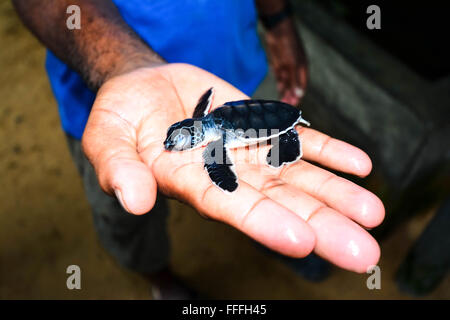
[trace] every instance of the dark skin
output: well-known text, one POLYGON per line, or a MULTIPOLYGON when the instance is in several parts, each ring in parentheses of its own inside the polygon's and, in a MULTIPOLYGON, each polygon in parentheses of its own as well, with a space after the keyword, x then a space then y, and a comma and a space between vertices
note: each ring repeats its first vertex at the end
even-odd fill
POLYGON ((292 105, 300 105, 307 86, 307 62, 306 55, 292 19, 286 19, 271 31, 266 32, 265 38, 267 45, 268 54, 270 63, 276 77, 277 83, 277 88, 280 94, 281 100, 292 105))
MULTIPOLYGON (((265 31, 265 38, 270 64, 277 81, 277 87, 282 101, 296 106, 300 103, 307 86, 307 60, 301 39, 295 26, 295 23, 292 17, 288 17, 273 28, 265 31)), ((256 2, 260 15, 271 15, 281 11, 287 3, 283 0, 279 1, 257 0, 256 2)))
MULTIPOLYGON (((78 71, 92 90, 97 91, 108 78, 140 66, 164 61, 130 29, 122 19, 113 3, 109 0, 99 0, 94 3, 90 0, 64 1, 13 0, 17 11, 31 31, 53 52, 62 60, 67 62, 74 69, 78 71), (83 32, 70 30, 65 27, 67 16, 64 10, 71 4, 79 5, 83 10, 82 18, 83 32), (47 16, 54 17, 53 19, 35 19, 41 12, 45 12, 47 16), (103 37, 96 37, 99 33, 103 37)), ((307 77, 307 61, 301 41, 292 18, 287 18, 274 28, 265 32, 265 39, 271 65, 275 73, 281 100, 296 106, 301 98, 296 92, 296 88, 306 89, 307 77)), ((266 15, 277 13, 285 7, 285 1, 256 0, 259 13, 266 15)))
MULTIPOLYGON (((297 128, 303 143, 303 159, 280 170, 269 167, 265 163, 268 147, 234 149, 231 154, 236 160, 250 156, 254 161, 235 163, 240 185, 233 194, 226 194, 214 186, 203 168, 202 157, 203 148, 181 153, 164 151, 163 144, 167 128, 172 124, 190 116, 198 99, 205 90, 213 86, 217 90, 211 108, 215 108, 228 101, 249 98, 232 85, 204 70, 187 64, 168 64, 140 39, 122 19, 110 0, 14 0, 14 4, 25 23, 41 41, 82 76, 91 89, 98 90, 82 140, 83 149, 96 171, 100 185, 105 192, 116 197, 127 211, 134 214, 143 214, 150 211, 155 202, 157 191, 191 205, 202 215, 228 224, 268 247, 283 254, 294 257, 304 257, 314 250, 317 254, 343 268, 358 272, 366 272, 368 266, 376 264, 380 254, 378 244, 364 229, 376 227, 384 218, 384 208, 380 200, 370 192, 309 162, 318 163, 324 167, 364 177, 371 171, 371 162, 368 156, 360 149, 309 128, 297 128), (67 5, 79 4, 82 14, 82 30, 68 30, 65 24, 67 5)), ((305 66, 299 40, 291 22, 287 21, 268 33, 269 55, 275 68, 283 99, 293 99, 293 87, 306 85, 301 75, 305 66)), ((276 10, 271 7, 277 1, 257 1, 261 10, 276 10)))
POLYGON ((163 59, 138 37, 135 33, 123 20, 114 4, 109 0, 78 0, 74 1, 68 0, 49 1, 31 0, 12 0, 16 10, 25 24, 44 45, 48 48, 59 58, 79 73, 93 91, 97 91, 103 83, 116 75, 122 74, 140 67, 158 65, 164 63, 163 59), (66 8, 70 5, 78 5, 81 9, 81 30, 69 30, 66 26, 66 8))

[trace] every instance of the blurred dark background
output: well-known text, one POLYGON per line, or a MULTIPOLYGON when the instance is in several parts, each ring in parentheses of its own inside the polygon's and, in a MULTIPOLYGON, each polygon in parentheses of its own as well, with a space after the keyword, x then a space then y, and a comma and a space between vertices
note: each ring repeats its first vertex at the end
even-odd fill
POLYGON ((423 77, 431 81, 442 79, 450 75, 450 48, 447 44, 447 40, 449 28, 447 15, 450 8, 450 3, 439 1, 429 1, 425 3, 415 2, 403 3, 395 1, 341 0, 320 0, 319 3, 331 14, 339 17, 350 24, 352 28, 363 34, 375 43, 404 63, 410 68, 423 77), (366 28, 366 21, 368 14, 364 14, 368 5, 378 5, 382 10, 382 28, 375 32, 366 28))
MULTIPOLYGON (((447 15, 450 8, 449 3, 433 1, 415 3, 394 1, 297 0, 293 2, 301 35, 309 58, 311 78, 302 108, 316 128, 363 148, 374 161, 374 172, 365 180, 351 178, 376 193, 386 203, 386 222, 371 232, 381 242, 382 254, 380 262, 382 281, 381 290, 368 290, 366 286, 367 273, 360 275, 333 268, 329 277, 317 284, 301 278, 283 263, 257 249, 249 239, 229 227, 202 219, 191 209, 175 201, 171 202, 170 232, 173 240, 172 264, 179 275, 194 287, 215 298, 318 299, 407 299, 413 297, 450 299, 450 278, 447 273, 450 262, 449 238, 450 218, 450 72, 447 15), (374 3, 381 8, 381 30, 368 30, 366 8, 374 3)), ((148 286, 143 279, 119 267, 99 245, 92 224, 89 207, 85 199, 80 179, 70 158, 44 68, 45 50, 20 23, 9 1, 1 1, 0 6, 0 90, 1 94, 0 115, 0 299, 75 298, 93 299, 100 298, 145 299, 149 297, 148 286), (82 289, 70 291, 66 287, 66 267, 72 264, 80 265, 82 272, 82 289)))
POLYGON ((374 169, 370 177, 362 181, 354 180, 375 192, 384 202, 387 212, 387 217, 383 224, 371 233, 380 241, 396 233, 417 214, 427 210, 435 211, 425 230, 410 248, 406 258, 396 272, 395 281, 402 291, 412 295, 427 295, 444 279, 450 264, 450 238, 447 234, 450 224, 450 147, 450 47, 445 39, 449 29, 445 16, 450 8, 450 4, 433 1, 425 3, 406 3, 390 1, 296 1, 296 11, 310 61, 311 71, 310 88, 302 106, 317 128, 334 136, 353 143, 368 152, 374 162, 374 169), (381 12, 381 29, 369 29, 365 22, 373 12, 365 13, 369 5, 377 5, 381 12))

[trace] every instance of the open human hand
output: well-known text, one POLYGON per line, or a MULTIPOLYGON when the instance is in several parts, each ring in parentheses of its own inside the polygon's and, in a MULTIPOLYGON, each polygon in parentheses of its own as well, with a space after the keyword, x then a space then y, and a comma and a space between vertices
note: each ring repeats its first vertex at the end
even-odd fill
POLYGON ((178 199, 192 206, 203 216, 229 224, 268 247, 283 254, 294 257, 304 257, 314 250, 318 255, 343 268, 358 272, 365 272, 368 267, 378 262, 380 251, 377 243, 364 228, 371 228, 380 224, 384 217, 384 206, 376 196, 355 184, 309 162, 314 162, 333 169, 363 177, 371 172, 371 161, 364 152, 344 142, 339 141, 312 129, 297 127, 303 147, 303 159, 279 169, 268 166, 265 161, 268 147, 233 149, 232 158, 250 158, 254 161, 235 161, 239 185, 235 192, 227 193, 214 186, 203 166, 202 154, 203 148, 179 152, 165 151, 163 144, 168 127, 178 121, 191 117, 198 99, 209 87, 216 88, 212 109, 228 101, 245 99, 249 98, 231 85, 208 72, 188 64, 168 64, 151 68, 141 68, 110 79, 100 88, 89 118, 82 140, 83 150, 95 169, 102 189, 111 195, 115 194, 125 209, 132 214, 150 214, 155 201, 158 189, 165 195, 178 199))

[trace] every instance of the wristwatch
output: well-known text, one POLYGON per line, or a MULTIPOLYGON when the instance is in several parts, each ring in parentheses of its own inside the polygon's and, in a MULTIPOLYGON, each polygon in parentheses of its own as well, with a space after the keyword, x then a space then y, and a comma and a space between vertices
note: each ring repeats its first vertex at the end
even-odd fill
POLYGON ((278 12, 273 14, 267 15, 259 15, 259 18, 262 24, 266 30, 270 30, 277 26, 280 23, 287 18, 291 17, 293 14, 293 10, 290 1, 286 0, 284 8, 278 12))

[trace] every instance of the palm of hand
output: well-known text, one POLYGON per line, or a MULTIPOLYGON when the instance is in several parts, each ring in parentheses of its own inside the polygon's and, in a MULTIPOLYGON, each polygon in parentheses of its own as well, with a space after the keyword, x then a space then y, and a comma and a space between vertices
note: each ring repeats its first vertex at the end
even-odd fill
POLYGON ((365 272, 368 266, 376 264, 379 258, 379 248, 376 242, 361 226, 372 228, 379 224, 384 216, 384 209, 380 200, 368 191, 304 160, 310 160, 337 170, 362 176, 367 175, 371 169, 371 162, 365 153, 354 147, 308 128, 298 128, 303 145, 303 159, 281 169, 270 168, 264 161, 269 147, 242 148, 233 150, 232 157, 235 161, 240 186, 234 193, 225 193, 213 185, 204 169, 201 155, 203 148, 184 152, 164 152, 163 143, 168 127, 175 122, 191 117, 198 99, 206 89, 213 86, 216 90, 212 108, 219 106, 227 101, 249 98, 229 84, 209 73, 195 67, 183 64, 170 64, 156 68, 141 69, 109 80, 100 90, 92 110, 83 138, 84 151, 96 170, 100 184, 105 191, 111 194, 115 193, 127 211, 136 214, 147 213, 154 204, 157 188, 165 194, 190 204, 203 215, 229 224, 270 248, 292 257, 304 257, 313 250, 318 254, 341 267, 358 272, 365 272))

